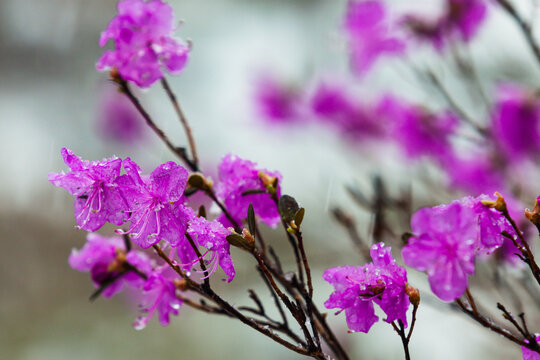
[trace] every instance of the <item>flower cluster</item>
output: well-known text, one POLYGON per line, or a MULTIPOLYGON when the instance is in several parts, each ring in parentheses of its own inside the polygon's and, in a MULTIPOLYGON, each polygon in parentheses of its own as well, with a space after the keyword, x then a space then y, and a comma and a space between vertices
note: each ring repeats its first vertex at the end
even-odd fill
POLYGON ((432 291, 441 299, 445 301, 453 301, 464 293, 468 285, 468 276, 475 272, 475 257, 480 254, 490 253, 502 246, 504 239, 500 232, 506 231, 512 233, 512 228, 508 221, 498 212, 481 203, 488 199, 487 195, 476 198, 467 197, 451 203, 430 208, 424 208, 415 213, 411 221, 412 230, 415 235, 402 250, 402 255, 405 263, 416 269, 427 273, 432 291))
POLYGON ((331 295, 329 299, 325 302, 325 306, 330 309, 335 308, 339 309, 338 313, 344 310, 348 326, 352 331, 367 333, 378 318, 375 314, 373 303, 378 304, 387 316, 386 322, 391 323, 400 319, 406 327, 407 323, 406 313, 410 304, 408 292, 407 275, 405 269, 397 265, 391 254, 391 249, 382 243, 373 245, 370 252, 373 262, 360 266, 350 266, 330 268, 323 275, 323 279, 332 284, 335 290, 331 295))
POLYGON ((220 223, 196 216, 191 208, 185 204, 184 192, 188 175, 187 170, 173 162, 168 162, 159 166, 148 176, 142 175, 139 166, 129 158, 123 160, 116 158, 99 161, 84 161, 64 147, 62 154, 71 171, 67 173, 49 173, 49 180, 56 186, 62 187, 75 197, 75 216, 80 228, 89 231, 95 231, 108 222, 118 225, 130 222, 129 230, 116 230, 117 234, 127 235, 140 247, 147 248, 161 241, 176 249, 180 259, 186 263, 184 267, 188 272, 199 260, 186 236, 191 236, 194 246, 206 249, 201 257, 212 254, 210 262, 216 265, 211 268, 210 275, 217 270, 217 264, 221 265, 228 277, 226 281, 231 281, 235 274, 226 237, 229 233, 220 223), (122 165, 126 173, 120 176, 122 165))
POLYGON ((144 89, 163 77, 163 68, 173 74, 177 74, 184 69, 188 57, 189 47, 181 41, 173 37, 176 26, 172 9, 169 5, 159 0, 123 0, 118 3, 118 15, 111 20, 107 29, 102 32, 99 43, 102 48, 110 40, 114 40, 115 49, 106 51, 97 62, 97 70, 116 69, 122 78, 133 82, 144 89))

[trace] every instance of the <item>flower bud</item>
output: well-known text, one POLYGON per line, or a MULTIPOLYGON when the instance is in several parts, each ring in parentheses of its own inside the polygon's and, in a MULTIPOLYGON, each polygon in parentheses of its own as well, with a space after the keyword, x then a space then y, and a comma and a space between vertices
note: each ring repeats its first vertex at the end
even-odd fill
POLYGON ((408 284, 406 284, 405 292, 408 296, 410 301, 412 305, 416 307, 419 305, 420 301, 420 297, 419 290, 413 287, 408 284))
POLYGON ((235 232, 231 232, 226 238, 230 245, 240 248, 249 252, 252 252, 255 248, 255 239, 247 229, 243 229, 242 235, 235 232))
POLYGON ((189 289, 189 285, 187 281, 184 279, 175 279, 173 282, 176 289, 180 290, 181 291, 186 291, 189 289))
POLYGON ((206 191, 211 189, 212 183, 211 181, 206 179, 203 174, 199 173, 192 173, 188 178, 187 183, 190 187, 194 189, 206 191))

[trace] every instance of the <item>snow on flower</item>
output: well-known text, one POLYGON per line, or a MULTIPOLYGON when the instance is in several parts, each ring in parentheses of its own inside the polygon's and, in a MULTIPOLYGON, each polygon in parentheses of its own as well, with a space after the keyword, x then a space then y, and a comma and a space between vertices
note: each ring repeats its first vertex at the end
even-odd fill
POLYGON ((107 28, 102 32, 99 43, 102 48, 110 40, 114 40, 115 50, 106 50, 98 61, 96 66, 98 70, 106 70, 115 68, 124 79, 133 82, 139 86, 145 88, 150 86, 155 82, 163 77, 163 68, 173 74, 179 74, 183 69, 187 61, 189 48, 185 43, 172 36, 177 26, 174 17, 172 8, 160 0, 122 0, 117 4, 118 15, 112 19, 107 28))
POLYGON ((397 265, 391 254, 391 249, 381 242, 372 246, 370 253, 373 261, 362 266, 350 266, 330 268, 323 275, 323 279, 330 283, 335 290, 324 304, 327 309, 338 308, 338 312, 345 311, 347 324, 352 331, 363 332, 367 333, 378 318, 375 314, 373 303, 377 303, 387 315, 386 322, 391 323, 396 320, 401 320, 406 327, 407 323, 406 313, 410 304, 409 298, 406 292, 407 278, 405 269, 397 265))
POLYGON ((66 148, 62 148, 61 153, 64 161, 71 170, 66 173, 49 173, 48 179, 54 186, 62 187, 75 197, 74 207, 76 222, 80 228, 89 231, 94 231, 102 227, 107 221, 116 225, 122 225, 126 220, 127 205, 115 181, 121 170, 122 160, 115 157, 98 161, 85 161, 66 148))

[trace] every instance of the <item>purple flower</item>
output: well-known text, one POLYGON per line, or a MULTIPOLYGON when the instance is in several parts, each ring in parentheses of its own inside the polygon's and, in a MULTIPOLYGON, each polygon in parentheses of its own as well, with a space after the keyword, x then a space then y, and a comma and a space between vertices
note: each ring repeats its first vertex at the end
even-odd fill
POLYGON ((502 180, 502 174, 496 168, 493 162, 488 158, 487 154, 476 152, 471 156, 463 157, 451 154, 445 159, 441 159, 441 165, 448 175, 450 179, 450 185, 455 188, 458 188, 472 194, 477 195, 484 193, 494 193, 496 190, 504 188, 504 184, 502 180))
POLYGON ((115 182, 120 173, 122 160, 115 157, 98 161, 84 161, 66 148, 62 148, 61 153, 64 161, 69 167, 71 171, 66 173, 49 173, 48 179, 54 186, 62 187, 75 197, 74 209, 76 221, 80 228, 89 231, 95 231, 104 225, 107 221, 116 225, 122 225, 126 220, 126 214, 127 206, 115 182))
POLYGON ((259 79, 257 85, 255 96, 255 102, 257 106, 258 113, 266 120, 271 123, 280 124, 290 123, 299 120, 301 111, 301 98, 299 92, 295 89, 278 82, 276 79, 267 76, 259 79))
MULTIPOLYGON (((527 348, 523 346, 521 348, 522 350, 523 360, 540 360, 540 354, 527 348)), ((540 334, 537 334, 535 338, 536 342, 538 342, 540 345, 540 334)), ((524 340, 527 342, 528 342, 528 340, 524 340)))
POLYGON ((402 54, 405 50, 405 42, 391 33, 389 23, 383 2, 379 0, 355 1, 350 0, 348 4, 348 7, 344 22, 344 27, 348 37, 353 69, 359 73, 364 73, 372 67, 378 58, 384 55, 397 55, 402 54))
POLYGON ((135 288, 142 286, 145 281, 139 274, 129 271, 125 266, 126 263, 135 267, 144 274, 150 274, 152 270, 152 264, 149 258, 143 253, 135 251, 131 251, 126 254, 125 246, 123 240, 117 237, 108 238, 95 233, 89 233, 87 236, 87 243, 79 250, 73 249, 69 257, 69 265, 74 269, 83 272, 90 272, 91 278, 96 288, 105 285, 108 285, 102 293, 104 297, 111 297, 120 291, 125 284, 135 288), (114 280, 114 282, 107 284, 109 282, 114 280))
POLYGON ((528 156, 536 155, 540 150, 540 103, 537 97, 527 90, 516 85, 505 84, 499 87, 496 105, 493 114, 493 132, 505 155, 510 161, 523 159, 528 156))
POLYGON ((265 181, 272 178, 277 178, 278 184, 276 194, 279 199, 281 193, 280 186, 282 178, 281 174, 276 171, 269 171, 265 169, 259 168, 257 164, 248 160, 244 160, 235 155, 229 154, 223 158, 219 168, 219 182, 216 187, 216 194, 224 203, 226 207, 234 219, 239 222, 247 217, 248 206, 252 202, 254 211, 261 221, 272 227, 276 226, 280 221, 280 215, 276 205, 270 194, 267 191, 265 181), (244 194, 248 190, 261 191, 265 193, 248 194, 244 194))
POLYGON ((371 255, 373 262, 360 266, 350 266, 330 268, 323 275, 323 279, 332 284, 335 290, 324 304, 327 309, 335 308, 340 309, 339 312, 345 310, 348 327, 353 331, 368 332, 371 327, 378 319, 374 312, 373 301, 387 314, 386 322, 391 323, 396 320, 401 320, 406 327, 407 323, 406 314, 410 303, 406 290, 407 284, 406 270, 398 266, 393 258, 389 247, 385 247, 383 243, 379 243, 372 246, 371 255))
POLYGON ((495 210, 487 207, 480 201, 487 200, 487 196, 483 195, 477 198, 467 197, 449 204, 440 205, 432 208, 423 208, 416 212, 411 221, 412 230, 415 235, 403 249, 402 254, 405 263, 416 269, 427 273, 432 291, 440 298, 445 301, 453 301, 464 293, 468 285, 468 275, 473 274, 475 270, 475 256, 479 254, 490 253, 502 246, 504 239, 501 235, 502 231, 512 231, 510 225, 502 215, 495 210))
POLYGON ((123 163, 126 174, 119 177, 117 181, 126 200, 131 214, 131 225, 127 233, 117 229, 117 233, 128 234, 140 247, 147 248, 164 239, 174 247, 183 239, 187 226, 188 216, 185 212, 183 201, 183 195, 188 175, 187 170, 173 162, 168 162, 157 167, 148 177, 142 178, 140 174, 140 168, 136 163, 127 158, 123 163))
MULTIPOLYGON (((230 282, 236 274, 230 252, 230 246, 226 238, 231 233, 217 220, 209 221, 202 217, 197 216, 191 208, 187 208, 189 215, 189 224, 187 232, 197 247, 202 247, 206 249, 200 252, 203 259, 208 270, 208 277, 212 275, 217 269, 218 264, 221 267, 227 276, 226 282, 230 282), (204 259, 210 253, 212 253, 209 260, 204 259)), ((177 247, 177 253, 181 261, 185 271, 190 271, 192 267, 200 261, 188 240, 184 239, 177 247)))
POLYGON ((322 83, 316 89, 311 99, 311 107, 313 112, 321 122, 324 122, 338 129, 344 136, 353 141, 363 140, 367 138, 378 137, 384 136, 386 132, 385 127, 374 113, 370 106, 358 104, 343 88, 335 84, 322 83))
POLYGON ((378 112, 380 116, 386 119, 386 123, 390 125, 392 136, 404 150, 410 158, 416 158, 422 156, 431 156, 438 159, 446 157, 449 153, 451 148, 449 138, 455 131, 458 124, 458 120, 456 116, 449 112, 444 112, 440 114, 435 114, 419 106, 413 105, 389 95, 382 98, 378 106, 378 112))
POLYGON ((181 299, 176 296, 176 287, 174 281, 170 279, 160 271, 156 270, 151 275, 142 288, 142 299, 141 303, 142 311, 147 315, 138 317, 133 325, 136 330, 140 330, 144 329, 157 310, 159 316, 159 320, 162 326, 167 326, 170 321, 170 314, 178 315, 179 310, 183 302, 181 299))
POLYGON ((440 24, 440 18, 432 19, 424 18, 414 14, 408 14, 401 19, 401 24, 405 27, 407 31, 411 33, 416 40, 421 41, 425 41, 431 44, 437 51, 441 51, 443 48, 445 43, 444 38, 444 28, 440 24))
POLYGON ((172 8, 160 0, 123 0, 118 3, 118 15, 112 19, 107 28, 102 32, 99 43, 102 48, 109 40, 113 40, 115 44, 115 49, 106 51, 98 61, 97 70, 105 70, 115 68, 123 78, 145 88, 150 86, 156 81, 163 77, 163 67, 172 74, 177 74, 182 71, 187 61, 189 49, 183 42, 173 37, 176 26, 172 8))
POLYGON ((446 5, 446 12, 443 20, 447 29, 447 31, 457 33, 464 41, 469 42, 477 32, 480 26, 486 18, 487 11, 486 0, 447 0, 446 5))
POLYGON ((116 87, 103 85, 100 89, 102 93, 100 96, 99 111, 99 116, 97 120, 97 131, 104 140, 113 141, 124 144, 132 145, 137 142, 144 139, 146 129, 145 124, 143 119, 136 109, 126 96, 118 91, 116 87))

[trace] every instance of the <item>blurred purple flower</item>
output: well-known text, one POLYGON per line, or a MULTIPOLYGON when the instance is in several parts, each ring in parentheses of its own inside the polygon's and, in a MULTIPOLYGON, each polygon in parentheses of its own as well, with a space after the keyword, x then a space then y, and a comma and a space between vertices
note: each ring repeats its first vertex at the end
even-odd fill
POLYGON ((387 315, 386 322, 391 323, 396 320, 401 320, 406 327, 407 321, 406 315, 410 302, 409 298, 406 292, 407 276, 405 269, 398 266, 393 258, 389 247, 385 247, 383 243, 373 245, 370 252, 373 262, 360 266, 350 266, 330 268, 323 275, 323 279, 332 284, 335 290, 324 304, 327 309, 335 308, 340 309, 338 313, 345 310, 348 327, 353 331, 368 332, 373 324, 378 320, 374 310, 373 302, 379 305, 387 315))
POLYGON ((464 41, 469 42, 477 32, 480 26, 486 18, 487 10, 486 0, 447 0, 446 5, 446 13, 443 21, 445 21, 445 26, 449 29, 446 31, 458 33, 464 41))
MULTIPOLYGON (((216 187, 216 196, 223 201, 226 207, 234 219, 238 222, 246 218, 249 204, 253 204, 254 211, 261 221, 269 226, 274 227, 280 222, 280 216, 277 206, 271 196, 267 191, 264 179, 273 178, 277 178, 278 184, 276 191, 278 199, 281 195, 281 185, 282 175, 276 171, 270 171, 258 167, 257 163, 242 159, 235 155, 227 154, 222 160, 219 166, 219 181, 216 187), (248 194, 244 194, 248 190, 260 191, 263 193, 248 194)), ((223 225, 229 226, 228 222, 223 225)))
POLYGON ((493 114, 493 132, 505 155, 511 161, 516 161, 529 156, 533 156, 538 154, 540 150, 540 103, 539 99, 526 89, 516 85, 504 84, 498 88, 497 102, 493 114))
POLYGON ((117 181, 126 200, 131 214, 131 225, 128 231, 115 230, 121 234, 130 234, 131 238, 141 247, 147 248, 164 239, 174 247, 183 239, 187 226, 188 216, 184 208, 183 196, 188 174, 187 170, 173 162, 168 162, 159 166, 147 177, 141 178, 139 166, 127 157, 123 163, 126 174, 119 177, 117 181))
POLYGON ((466 157, 450 154, 446 159, 441 159, 440 164, 442 168, 447 174, 450 180, 450 185, 455 188, 458 188, 474 195, 479 195, 483 193, 493 193, 498 190, 506 188, 503 181, 503 176, 492 161, 489 159, 487 154, 478 152, 466 157))
POLYGON ((132 145, 143 140, 146 132, 146 126, 142 117, 126 96, 118 91, 116 87, 105 85, 100 88, 101 93, 100 95, 97 124, 97 131, 102 138, 108 141, 113 141, 124 144, 132 145))
POLYGON ((139 86, 145 88, 150 86, 156 81, 163 77, 162 67, 172 74, 179 74, 183 69, 187 61, 189 49, 182 41, 173 37, 176 26, 172 8, 160 0, 122 0, 117 4, 118 15, 112 19, 107 28, 102 32, 99 43, 102 48, 109 40, 113 40, 115 44, 115 50, 106 50, 99 60, 96 66, 98 70, 117 69, 122 78, 133 82, 139 86))
POLYGON ((410 158, 415 158, 423 156, 430 156, 438 159, 445 158, 451 152, 450 137, 455 131, 458 124, 458 120, 456 116, 449 112, 444 112, 440 114, 435 114, 417 105, 410 104, 391 95, 386 95, 380 101, 378 107, 378 112, 382 118, 385 118, 385 123, 392 129, 391 132, 393 138, 401 147, 410 158))
POLYGON ((48 179, 55 186, 64 188, 75 197, 74 209, 76 221, 80 228, 89 231, 95 231, 104 225, 107 221, 116 225, 122 225, 126 220, 127 205, 121 194, 115 180, 120 173, 122 160, 115 157, 98 161, 85 161, 75 155, 67 148, 62 148, 61 153, 65 163, 67 164, 71 172, 49 173, 48 179))
POLYGON ((152 264, 150 259, 143 253, 135 251, 131 251, 126 254, 125 246, 123 240, 117 237, 108 238, 95 233, 89 233, 85 245, 79 250, 73 249, 69 257, 69 265, 74 269, 83 272, 90 272, 91 278, 93 283, 96 288, 107 285, 101 294, 107 298, 111 297, 120 291, 125 284, 135 288, 141 287, 145 281, 139 274, 127 270, 123 264, 125 262, 135 267, 141 272, 145 274, 150 274, 152 270, 152 264), (116 278, 118 278, 113 282, 109 284, 106 283, 116 278))
POLYGON ((404 41, 396 36, 391 31, 385 7, 383 1, 379 0, 356 1, 352 0, 348 2, 348 6, 344 21, 344 27, 347 34, 353 69, 359 74, 365 73, 372 67, 379 57, 386 55, 399 55, 404 53, 405 49, 405 45, 404 41))
POLYGON ((301 94, 295 89, 282 83, 271 77, 267 76, 260 78, 256 84, 255 102, 259 115, 264 119, 273 124, 282 124, 294 122, 299 120, 301 116, 301 94))
POLYGON ((326 123, 336 129, 353 142, 368 138, 380 138, 386 134, 386 129, 384 125, 378 118, 370 105, 362 105, 352 99, 351 95, 348 94, 344 88, 335 84, 321 83, 316 89, 310 100, 311 109, 319 121, 326 123))

